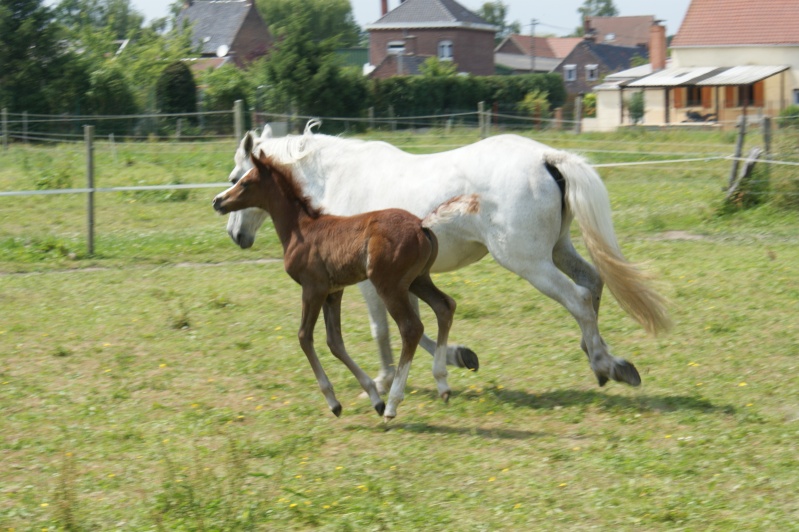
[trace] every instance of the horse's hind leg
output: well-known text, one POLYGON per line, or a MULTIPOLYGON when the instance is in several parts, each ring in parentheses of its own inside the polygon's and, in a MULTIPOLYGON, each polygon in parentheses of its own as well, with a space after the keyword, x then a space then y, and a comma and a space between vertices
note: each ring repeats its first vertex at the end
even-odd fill
MULTIPOLYGON (((589 289, 572 282, 550 260, 538 258, 524 261, 514 261, 512 270, 526 279, 541 292, 562 304, 572 315, 579 325, 582 333, 582 343, 588 355, 590 365, 595 374, 600 385, 604 385, 610 379, 636 386, 641 382, 639 373, 633 365, 625 360, 611 355, 599 332, 596 313, 593 303, 593 294, 589 289)), ((508 267, 507 262, 500 257, 497 261, 508 267)))
POLYGON ((410 288, 411 292, 427 303, 433 310, 437 318, 438 326, 438 336, 433 365, 433 375, 436 381, 439 395, 447 402, 451 393, 447 380, 447 373, 446 364, 448 335, 452 325, 456 305, 454 300, 436 287, 427 273, 415 279, 410 288))
POLYGON ((327 342, 331 351, 353 374, 368 395, 377 413, 382 416, 385 409, 385 405, 379 394, 374 382, 351 358, 346 351, 341 331, 341 303, 343 295, 343 290, 328 295, 323 307, 327 336, 327 342))
POLYGON ((320 312, 325 295, 319 295, 303 286, 301 326, 298 335, 301 347, 305 353, 311 366, 320 388, 331 410, 337 417, 341 415, 342 408, 334 393, 333 387, 323 369, 313 345, 313 338, 314 328, 320 312))

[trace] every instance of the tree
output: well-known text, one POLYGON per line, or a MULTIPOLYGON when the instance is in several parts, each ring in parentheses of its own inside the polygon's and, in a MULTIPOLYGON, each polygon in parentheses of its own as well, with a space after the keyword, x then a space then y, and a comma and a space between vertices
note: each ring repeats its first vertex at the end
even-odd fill
POLYGON ((631 121, 636 125, 642 121, 645 113, 645 100, 643 90, 635 93, 627 100, 627 106, 631 121))
POLYGON ((419 68, 420 74, 427 77, 448 77, 457 75, 457 65, 451 61, 440 61, 437 57, 431 56, 422 63, 419 68))
POLYGON ((307 19, 304 24, 304 28, 309 38, 321 41, 334 41, 336 47, 347 47, 356 46, 360 40, 360 29, 355 21, 350 0, 257 0, 256 5, 273 34, 278 35, 285 33, 286 29, 291 26, 300 12, 307 19))
POLYGON ((197 93, 195 80, 190 70, 183 61, 175 61, 166 67, 162 72, 156 84, 156 101, 159 112, 168 114, 177 113, 195 113, 197 109, 197 93))
POLYGON ((612 0, 584 0, 584 4, 577 9, 582 21, 587 17, 603 16, 601 17, 614 17, 619 15, 619 12, 612 0))
POLYGON ((489 23, 500 28, 495 37, 495 44, 501 42, 504 38, 513 33, 521 33, 521 26, 518 20, 509 24, 506 22, 508 6, 501 0, 492 2, 487 2, 483 4, 477 14, 489 23))

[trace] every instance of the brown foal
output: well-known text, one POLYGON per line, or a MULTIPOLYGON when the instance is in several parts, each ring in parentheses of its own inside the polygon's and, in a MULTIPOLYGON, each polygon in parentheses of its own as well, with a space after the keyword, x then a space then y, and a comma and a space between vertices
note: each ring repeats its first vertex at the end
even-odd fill
MULTIPOLYGON (((321 309, 324 313, 328 345, 333 354, 349 368, 368 395, 375 410, 388 421, 395 417, 398 404, 402 401, 412 359, 423 332, 423 325, 410 301, 410 292, 424 301, 434 310, 438 324, 438 334, 433 369, 439 395, 447 402, 451 391, 447 382, 446 357, 447 341, 456 305, 454 301, 434 285, 429 273, 438 253, 437 238, 421 219, 402 209, 389 209, 345 217, 326 214, 312 205, 288 167, 277 164, 268 157, 251 155, 254 167, 229 189, 214 198, 213 207, 220 215, 256 206, 268 212, 283 247, 285 271, 302 287, 302 313, 299 342, 308 359, 331 411, 339 417, 342 408, 322 367, 313 345, 313 332, 321 309), (367 279, 371 281, 399 328, 402 340, 402 349, 397 372, 390 391, 387 406, 381 399, 374 382, 347 354, 341 332, 341 304, 344 288, 367 279)), ((438 223, 451 215, 476 213, 479 207, 476 195, 454 198, 438 208, 433 215, 438 223)))

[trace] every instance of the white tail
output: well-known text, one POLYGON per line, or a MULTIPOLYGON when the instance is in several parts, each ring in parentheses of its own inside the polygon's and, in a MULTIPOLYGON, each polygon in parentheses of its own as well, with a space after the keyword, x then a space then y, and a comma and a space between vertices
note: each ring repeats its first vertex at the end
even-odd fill
POLYGON ((476 214, 479 210, 479 196, 476 194, 460 195, 449 199, 437 207, 422 220, 423 227, 430 228, 438 224, 447 222, 460 215, 469 214, 476 214))
POLYGON ((565 179, 565 199, 567 208, 571 210, 580 227, 585 244, 601 278, 624 310, 644 327, 647 332, 655 334, 672 326, 666 307, 667 300, 650 286, 651 276, 626 260, 620 249, 612 223, 610 202, 604 183, 592 167, 580 157, 566 152, 550 151, 544 155, 545 162, 557 168, 565 179))

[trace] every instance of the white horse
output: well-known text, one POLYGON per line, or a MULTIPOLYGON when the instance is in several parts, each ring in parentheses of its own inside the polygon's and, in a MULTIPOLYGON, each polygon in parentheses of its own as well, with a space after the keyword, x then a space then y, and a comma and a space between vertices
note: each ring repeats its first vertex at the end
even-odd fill
MULTIPOLYGON (((489 252, 497 263, 527 280, 538 290, 563 305, 577 321, 582 334, 581 345, 601 387, 610 379, 638 386, 641 378, 634 365, 611 354, 598 329, 598 314, 603 287, 606 283, 622 308, 652 334, 670 327, 664 298, 648 285, 649 276, 625 259, 615 237, 608 194, 598 174, 582 158, 517 135, 499 135, 450 151, 425 155, 409 154, 385 142, 345 139, 311 132, 317 122, 309 122, 303 134, 274 139, 267 125, 260 136, 251 132, 244 137, 235 155, 235 166, 229 178, 234 184, 251 169, 250 152, 267 155, 290 167, 314 206, 335 215, 349 215, 395 207, 402 208, 422 218, 447 199, 464 194, 478 194, 482 205, 478 214, 433 227, 439 241, 439 254, 431 272, 452 271, 476 262, 489 252), (578 254, 570 240, 570 224, 576 218, 594 266, 578 254)), ((375 381, 381 394, 389 389, 394 373, 386 309, 372 286, 366 281, 359 285, 368 305, 372 334, 379 346, 381 369, 375 381)), ((249 248, 268 213, 255 207, 231 213, 227 226, 228 235, 242 248, 249 248)), ((463 346, 448 346, 447 363, 477 370, 477 356, 463 346)), ((420 345, 431 354, 435 351, 435 342, 425 335, 420 345)))

